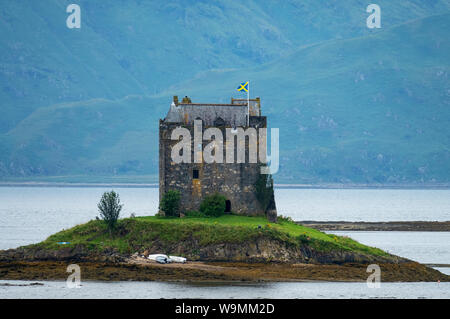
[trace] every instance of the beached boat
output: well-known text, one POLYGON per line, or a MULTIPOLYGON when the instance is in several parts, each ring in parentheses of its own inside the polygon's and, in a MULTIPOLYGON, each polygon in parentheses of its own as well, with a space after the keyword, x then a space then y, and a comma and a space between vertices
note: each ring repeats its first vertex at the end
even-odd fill
POLYGON ((186 263, 187 261, 188 260, 184 257, 176 256, 168 256, 164 254, 152 254, 147 257, 147 258, 161 263, 169 263, 173 262, 178 263, 186 263))
POLYGON ((186 263, 187 261, 187 259, 183 257, 177 256, 169 256, 169 258, 170 258, 172 262, 179 263, 186 263))
POLYGON ((170 259, 160 256, 156 257, 155 261, 159 263, 164 264, 170 263, 170 259))
POLYGON ((156 261, 160 263, 169 263, 171 262, 170 258, 167 255, 163 254, 152 254, 147 257, 148 259, 156 261))

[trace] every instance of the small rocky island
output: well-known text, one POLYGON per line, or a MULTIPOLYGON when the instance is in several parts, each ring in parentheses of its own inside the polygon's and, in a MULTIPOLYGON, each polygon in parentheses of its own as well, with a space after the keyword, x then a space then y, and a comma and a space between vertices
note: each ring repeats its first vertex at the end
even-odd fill
POLYGON ((281 217, 273 224, 263 217, 251 217, 232 215, 205 218, 199 217, 169 218, 156 216, 119 219, 114 235, 110 233, 102 220, 95 220, 52 235, 43 242, 15 249, 0 251, 0 279, 41 280, 67 279, 68 274, 66 270, 68 265, 75 263, 80 266, 83 280, 99 280, 116 281, 120 280, 197 281, 291 281, 314 280, 341 281, 365 281, 369 275, 366 271, 368 265, 376 263, 381 267, 381 281, 449 281, 450 277, 419 263, 389 254, 379 249, 363 245, 349 238, 326 234, 314 229, 308 228, 281 217), (188 262, 184 264, 159 264, 146 258, 151 253, 162 253, 187 257, 188 262))

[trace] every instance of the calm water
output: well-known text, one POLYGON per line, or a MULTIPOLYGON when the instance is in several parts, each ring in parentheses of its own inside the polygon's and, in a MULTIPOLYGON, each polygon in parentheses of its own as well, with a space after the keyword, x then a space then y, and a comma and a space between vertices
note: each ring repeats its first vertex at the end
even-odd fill
MULTIPOLYGON (((0 249, 6 249, 41 241, 50 235, 64 228, 69 228, 78 224, 84 223, 98 216, 97 204, 103 192, 111 190, 110 188, 67 188, 45 187, 0 187, 0 249)), ((158 190, 154 188, 114 188, 120 195, 122 203, 125 205, 121 213, 122 217, 129 217, 132 212, 137 216, 154 215, 158 206, 158 190)))
MULTIPOLYGON (((450 283, 382 283, 381 289, 369 289, 365 283, 279 283, 248 285, 226 284, 212 284, 204 285, 180 283, 145 282, 120 282, 114 283, 86 282, 81 289, 68 289, 63 281, 44 282, 44 286, 21 287, 17 286, 9 287, 1 286, 2 282, 15 283, 14 281, 0 281, 0 298, 182 298, 386 298, 450 298, 450 283)), ((450 190, 382 190, 276 189, 276 197, 279 214, 290 216, 295 220, 340 220, 353 221, 450 220, 450 190)), ((6 249, 37 242, 64 228, 68 228, 95 218, 97 211, 96 205, 102 193, 111 188, 0 187, 0 249, 6 249)), ((450 233, 444 232, 335 232, 336 234, 349 236, 365 244, 381 248, 395 254, 425 263, 450 264, 450 233)), ((133 212, 136 216, 152 215, 157 211, 158 201, 158 190, 154 188, 115 188, 125 205, 122 216, 127 217, 133 212)), ((450 274, 450 268, 437 268, 442 272, 450 274)))
POLYGON ((276 196, 277 208, 280 214, 291 216, 295 220, 338 221, 437 221, 450 221, 450 190, 400 190, 378 189, 276 189, 276 196))
MULTIPOLYGON (((7 298, 113 298, 167 298, 210 298, 215 299, 220 298, 227 299, 248 298, 252 299, 261 298, 287 299, 304 298, 395 298, 441 298, 450 299, 450 283, 381 283, 380 288, 368 288, 366 283, 341 283, 319 282, 291 283, 245 284, 199 284, 152 282, 117 282, 113 283, 91 282, 82 282, 82 287, 78 289, 68 289, 64 281, 54 281, 50 282, 42 282, 44 286, 18 287, 0 287, 0 299, 7 298)), ((6 281, 11 284, 22 284, 27 283, 20 281, 6 281)), ((0 280, 0 285, 6 282, 0 280)))
POLYGON ((432 264, 450 264, 450 232, 400 232, 394 231, 390 232, 364 231, 333 231, 332 233, 343 236, 348 236, 364 244, 380 248, 392 254, 397 255, 423 263, 432 264))

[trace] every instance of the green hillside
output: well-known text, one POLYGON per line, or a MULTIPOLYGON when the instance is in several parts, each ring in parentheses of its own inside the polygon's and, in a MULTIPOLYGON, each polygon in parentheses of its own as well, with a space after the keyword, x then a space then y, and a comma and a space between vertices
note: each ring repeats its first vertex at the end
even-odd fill
POLYGON ((365 27, 367 1, 250 1, 246 2, 184 1, 157 2, 133 1, 79 1, 82 11, 82 29, 70 30, 65 27, 67 1, 5 1, 0 10, 0 82, 2 86, 0 93, 0 179, 51 179, 57 176, 69 180, 76 175, 86 182, 104 176, 131 176, 126 180, 141 180, 143 175, 154 181, 157 170, 157 121, 166 114, 172 95, 190 95, 195 102, 225 102, 234 94, 237 83, 250 78, 252 96, 261 96, 263 109, 271 126, 280 128, 281 168, 275 178, 276 182, 307 183, 335 182, 428 183, 450 181, 449 126, 449 1, 377 1, 382 8, 382 30, 370 30, 365 27))
MULTIPOLYGON (((326 40, 348 38, 376 32, 365 27, 365 21, 368 14, 364 10, 371 1, 359 0, 340 1, 328 0, 322 2, 297 0, 285 1, 264 0, 243 2, 237 1, 148 1, 131 0, 124 3, 112 0, 95 1, 87 0, 78 1, 82 11, 82 29, 76 30, 66 28, 65 21, 68 15, 65 10, 70 0, 19 1, 5 0, 0 9, 0 80, 2 87, 0 94, 2 113, 0 120, 0 133, 7 131, 37 108, 64 102, 83 101, 93 98, 119 99, 132 94, 154 94, 163 91, 166 87, 195 77, 197 73, 214 69, 238 68, 260 65, 285 55, 301 46, 326 40)), ((450 0, 423 1, 411 0, 396 2, 380 0, 378 4, 383 8, 383 27, 387 28, 403 22, 449 11, 450 0)))
POLYGON ((269 117, 272 127, 280 127, 281 167, 278 177, 285 181, 298 182, 369 182, 392 183, 418 181, 449 181, 450 137, 448 129, 450 125, 449 64, 450 48, 447 33, 450 27, 450 15, 442 15, 412 22, 369 36, 346 40, 334 40, 300 49, 288 56, 260 67, 224 72, 210 72, 192 81, 182 84, 175 91, 186 92, 195 99, 216 88, 226 88, 239 81, 243 74, 252 80, 253 94, 263 97, 263 109, 269 117))

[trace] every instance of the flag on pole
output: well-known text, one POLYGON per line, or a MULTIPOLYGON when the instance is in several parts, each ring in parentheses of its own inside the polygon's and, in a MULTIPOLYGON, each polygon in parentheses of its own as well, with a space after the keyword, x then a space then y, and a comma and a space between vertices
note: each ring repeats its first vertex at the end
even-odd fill
POLYGON ((249 126, 250 110, 250 103, 249 86, 249 81, 245 82, 242 82, 237 89, 240 92, 246 92, 247 94, 247 126, 249 126))
POLYGON ((247 92, 248 94, 248 89, 249 83, 248 81, 246 82, 244 84, 244 82, 240 84, 238 88, 237 89, 238 91, 243 92, 247 92))

